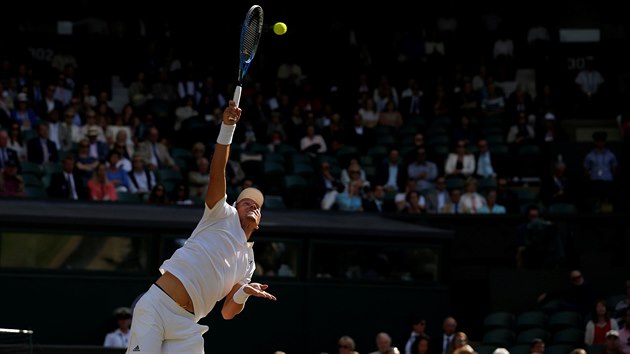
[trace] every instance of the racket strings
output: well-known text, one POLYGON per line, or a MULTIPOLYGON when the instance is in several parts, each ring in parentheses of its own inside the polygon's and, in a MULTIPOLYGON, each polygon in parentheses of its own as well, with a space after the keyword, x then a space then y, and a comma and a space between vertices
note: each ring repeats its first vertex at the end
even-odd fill
POLYGON ((252 59, 259 41, 261 33, 262 23, 262 16, 254 14, 250 18, 248 25, 244 33, 243 38, 242 49, 245 61, 248 62, 252 59))

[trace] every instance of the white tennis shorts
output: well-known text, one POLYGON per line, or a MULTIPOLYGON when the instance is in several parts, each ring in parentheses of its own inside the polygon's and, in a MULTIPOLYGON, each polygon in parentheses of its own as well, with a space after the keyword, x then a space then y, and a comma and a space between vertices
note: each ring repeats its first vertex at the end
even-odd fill
POLYGON ((138 301, 133 312, 130 338, 126 353, 130 354, 187 353, 193 354, 204 353, 204 341, 202 335, 208 331, 208 326, 199 325, 194 319, 194 315, 182 308, 162 290, 153 284, 149 289, 138 301))

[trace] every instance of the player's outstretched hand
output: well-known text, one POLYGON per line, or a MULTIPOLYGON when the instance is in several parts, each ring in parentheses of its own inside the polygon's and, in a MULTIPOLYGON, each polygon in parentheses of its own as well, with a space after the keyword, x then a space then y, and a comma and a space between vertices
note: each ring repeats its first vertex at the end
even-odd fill
POLYGON ((246 294, 253 296, 260 297, 275 301, 276 297, 273 295, 265 291, 268 287, 269 286, 265 284, 255 283, 249 283, 251 284, 247 284, 243 290, 246 294))
POLYGON ((231 100, 230 99, 228 106, 224 109, 223 116, 223 123, 227 125, 233 125, 237 123, 240 118, 241 114, 241 108, 237 107, 235 102, 231 100))

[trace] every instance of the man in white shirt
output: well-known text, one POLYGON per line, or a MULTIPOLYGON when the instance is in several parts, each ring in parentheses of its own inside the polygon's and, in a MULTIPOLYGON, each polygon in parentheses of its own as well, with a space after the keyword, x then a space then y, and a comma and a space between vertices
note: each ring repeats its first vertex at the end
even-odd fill
POLYGON ((255 269, 253 245, 249 240, 252 234, 259 226, 264 196, 257 188, 246 188, 240 194, 234 206, 227 204, 225 169, 236 124, 242 113, 233 100, 223 112, 223 122, 212 159, 208 188, 206 195, 204 213, 197 227, 184 245, 160 266, 161 276, 140 299, 135 306, 127 354, 156 353, 204 353, 203 335, 209 328, 197 323, 208 315, 217 302, 225 298, 221 312, 224 319, 231 319, 242 311, 249 295, 272 300, 277 298, 266 291, 268 285, 250 282, 255 269))
POLYGON ((119 307, 114 312, 114 316, 116 320, 118 327, 117 329, 113 331, 108 333, 105 338, 103 346, 105 347, 118 348, 127 348, 130 333, 129 329, 131 324, 131 310, 126 307, 119 307))

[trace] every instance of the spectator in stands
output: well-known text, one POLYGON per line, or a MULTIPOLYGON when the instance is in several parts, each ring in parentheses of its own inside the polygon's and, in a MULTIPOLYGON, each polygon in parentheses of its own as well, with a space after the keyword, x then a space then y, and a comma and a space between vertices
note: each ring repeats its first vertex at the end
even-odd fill
POLYGON ((596 295, 595 291, 591 283, 587 282, 582 274, 579 270, 572 270, 569 274, 569 278, 570 282, 568 286, 555 291, 546 292, 538 296, 538 303, 541 304, 553 300, 560 300, 557 310, 562 311, 576 311, 583 315, 584 315, 592 311, 593 305, 595 303, 596 295))
POLYGON ((357 147, 361 153, 365 154, 369 148, 375 145, 376 141, 376 137, 373 129, 364 126, 360 115, 357 112, 353 117, 353 125, 348 129, 347 134, 346 141, 348 145, 357 147))
POLYGON ((407 170, 400 159, 399 150, 393 147, 389 152, 387 159, 381 163, 377 164, 376 177, 376 183, 382 185, 385 189, 386 192, 397 192, 403 190, 407 179, 407 170))
POLYGON ((481 100, 481 107, 482 113, 487 116, 491 116, 503 114, 505 110, 505 100, 502 92, 497 88, 495 82, 488 78, 485 88, 484 87, 485 92, 481 100))
POLYGON ((401 93, 401 98, 400 111, 404 118, 413 117, 417 117, 421 116, 424 111, 423 96, 424 95, 420 88, 419 83, 414 79, 410 79, 408 84, 408 88, 401 93))
POLYGON ((363 211, 362 200, 362 195, 363 181, 358 179, 354 179, 350 181, 347 189, 337 195, 336 202, 340 211, 363 211))
POLYGON ((521 113, 525 113, 525 116, 529 119, 535 119, 535 115, 536 111, 533 100, 530 95, 522 85, 518 85, 516 89, 508 98, 506 102, 506 107, 505 112, 508 117, 516 116, 521 113))
POLYGON ((624 315, 627 309, 630 308, 630 280, 625 281, 625 287, 627 295, 626 298, 621 300, 615 305, 613 317, 614 317, 620 327, 625 324, 625 320, 624 315))
POLYGON ((9 135, 5 130, 0 130, 0 173, 4 167, 10 163, 12 163, 19 168, 20 166, 19 156, 17 152, 9 146, 9 135))
POLYGON ((533 354, 544 354, 545 348, 545 343, 542 339, 538 338, 534 338, 530 344, 530 353, 533 354))
POLYGON ((599 131, 592 134, 595 146, 586 156, 584 160, 584 165, 585 173, 590 183, 589 187, 593 204, 591 206, 593 211, 611 211, 612 207, 611 202, 615 192, 613 186, 613 184, 618 164, 615 154, 606 147, 607 132, 599 131))
POLYGON ((86 139, 82 139, 78 145, 78 151, 76 161, 76 167, 77 173, 86 183, 92 176, 99 163, 99 161, 97 158, 90 156, 89 150, 90 148, 89 141, 86 139))
POLYGON ((166 205, 171 203, 168 197, 166 189, 164 185, 160 183, 158 183, 152 189, 148 198, 148 204, 162 205, 166 205))
POLYGON ((492 158, 491 153, 488 147, 488 143, 486 139, 482 139, 477 142, 478 150, 476 154, 476 171, 475 175, 481 178, 495 178, 497 174, 493 166, 492 158))
POLYGON ((486 199, 482 195, 477 192, 477 180, 473 177, 469 177, 465 184, 465 193, 461 197, 459 204, 459 209, 460 213, 469 214, 477 214, 482 207, 486 205, 486 199))
POLYGON ((389 347, 385 352, 385 354, 401 354, 400 350, 396 347, 389 347))
POLYGON ((508 182, 507 178, 503 177, 499 177, 497 180, 497 203, 504 206, 506 209, 507 213, 516 213, 520 212, 520 210, 518 194, 513 190, 508 188, 508 182))
POLYGON ((300 143, 300 150, 307 153, 312 156, 316 156, 320 154, 326 153, 327 149, 327 145, 322 135, 316 133, 314 125, 309 125, 306 129, 306 135, 301 138, 300 143))
POLYGON ((378 126, 382 126, 389 127, 396 129, 400 128, 403 123, 402 114, 397 108, 393 100, 389 100, 386 104, 384 110, 379 113, 378 126))
POLYGON ((468 338, 466 333, 460 331, 454 334, 453 345, 453 354, 474 354, 476 353, 472 347, 468 342, 468 338))
POLYGON ((353 354, 356 348, 355 341, 349 336, 342 336, 338 341, 338 353, 341 354, 353 354))
POLYGON ((88 189, 91 200, 98 201, 117 201, 117 195, 116 188, 113 183, 108 180, 107 175, 107 166, 103 163, 99 163, 92 177, 88 182, 88 189))
POLYGON ((506 208, 503 206, 496 203, 497 195, 497 191, 494 189, 492 189, 487 192, 486 199, 486 205, 482 206, 478 211, 479 214, 506 214, 506 208))
POLYGON ((349 188, 349 183, 354 180, 361 180, 364 186, 367 181, 365 172, 359 162, 357 158, 350 158, 347 168, 341 171, 340 180, 346 190, 349 188))
POLYGON ((49 134, 48 123, 44 121, 40 121, 37 126, 38 136, 28 141, 27 146, 28 160, 37 164, 54 163, 58 162, 58 151, 55 144, 48 138, 49 134))
POLYGON ((475 171, 476 165, 474 155, 467 152, 467 147, 465 141, 458 141, 454 152, 449 154, 445 163, 445 173, 447 178, 457 177, 458 178, 466 179, 472 175, 475 171))
POLYGON ((189 197, 189 191, 186 183, 182 182, 178 182, 174 187, 171 198, 170 199, 174 204, 179 205, 192 205, 195 203, 189 197))
POLYGON ((106 162, 109 152, 109 148, 107 143, 98 140, 99 130, 95 127, 90 127, 87 132, 87 135, 89 147, 89 155, 95 159, 101 162, 106 162))
POLYGON ((205 195, 209 181, 210 164, 207 158, 200 158, 197 162, 197 169, 189 172, 188 175, 188 181, 190 193, 190 197, 202 197, 205 195))
POLYGON ((427 192, 425 196, 426 202, 426 211, 431 214, 436 214, 446 205, 450 202, 450 193, 446 189, 446 179, 442 176, 440 176, 436 179, 435 188, 427 192))
POLYGON ((71 154, 67 154, 62 161, 62 171, 54 173, 51 176, 50 184, 47 191, 49 197, 60 199, 69 199, 71 200, 88 199, 87 190, 85 186, 84 179, 76 172, 74 156, 71 154))
POLYGON ((336 202, 336 198, 340 188, 343 192, 343 183, 334 176, 331 171, 331 167, 329 161, 321 161, 321 167, 318 178, 318 197, 320 201, 321 210, 330 210, 336 202))
POLYGON ((67 109, 64 113, 64 120, 60 123, 59 128, 59 142, 61 146, 61 150, 66 152, 72 150, 74 146, 79 140, 80 128, 74 124, 73 120, 75 115, 73 109, 67 109))
POLYGON ((527 209, 527 222, 517 225, 515 242, 516 246, 516 261, 517 267, 521 268, 525 267, 530 268, 544 268, 550 266, 556 266, 559 249, 559 242, 550 222, 541 218, 539 206, 531 205, 527 209))
POLYGON ((413 342, 411 345, 409 353, 412 354, 429 354, 429 351, 431 344, 430 336, 429 338, 426 334, 422 334, 415 337, 413 342))
POLYGON ((459 205, 462 193, 460 189, 456 188, 450 190, 450 200, 444 204, 442 208, 438 210, 438 214, 461 214, 460 206, 459 205))
POLYGON ((470 117, 466 115, 462 115, 459 123, 453 130, 453 141, 463 141, 467 145, 476 144, 478 140, 480 135, 477 129, 471 121, 470 117))
POLYGON ((606 336, 610 330, 619 330, 617 322, 609 317, 605 299, 599 299, 595 305, 595 309, 591 315, 591 319, 586 323, 584 342, 589 346, 594 344, 599 345, 604 345, 606 342, 606 336))
POLYGON ((162 142, 159 141, 159 130, 155 127, 150 127, 147 140, 139 144, 138 151, 139 154, 144 157, 144 161, 148 168, 154 171, 163 168, 169 168, 178 172, 179 168, 171 156, 166 145, 162 142))
POLYGON ((430 352, 434 354, 453 354, 453 347, 454 343, 455 333, 457 329, 457 321, 452 317, 448 317, 444 319, 442 326, 442 332, 440 336, 436 338, 431 340, 430 344, 433 346, 430 348, 430 352))
MULTIPOLYGON (((424 337, 429 338, 425 333, 426 327, 426 320, 420 316, 414 315, 410 320, 411 333, 405 345, 404 354, 412 354, 413 348, 417 348, 417 344, 416 340, 420 338, 420 337, 424 337)), ((426 344, 428 349, 428 340, 426 344)))
POLYGON ((401 210, 403 213, 414 214, 421 214, 425 212, 426 205, 426 201, 424 196, 420 195, 418 191, 414 190, 410 191, 406 193, 404 208, 401 210))
POLYGON ((427 160, 426 148, 418 148, 416 151, 416 159, 407 166, 407 178, 416 181, 416 191, 420 192, 432 189, 434 186, 434 182, 438 175, 438 169, 435 163, 427 160))
POLYGON ((381 332, 376 335, 376 336, 375 340, 377 348, 377 350, 369 353, 370 354, 386 354, 391 347, 392 340, 390 335, 385 332, 381 332))
POLYGON ((107 141, 102 127, 98 123, 97 112, 93 111, 94 110, 90 110, 86 112, 86 121, 84 125, 80 127, 79 135, 79 139, 88 138, 88 134, 91 129, 97 132, 97 140, 103 142, 107 141))
POLYGON ((375 101, 372 97, 368 97, 361 102, 361 106, 358 111, 358 113, 362 119, 362 124, 367 128, 374 128, 378 124, 379 116, 375 101))
POLYGON ((142 195, 147 194, 151 191, 156 184, 156 178, 155 173, 151 170, 145 167, 143 157, 137 154, 132 157, 133 170, 128 173, 130 182, 130 192, 142 195))
POLYGON ((550 145, 555 142, 563 142, 568 140, 568 136, 566 133, 557 123, 556 115, 551 112, 546 112, 544 115, 543 124, 539 134, 536 134, 539 140, 539 143, 544 146, 546 145, 550 145))
POLYGON ((367 212, 394 212, 396 209, 395 205, 391 199, 386 199, 386 195, 384 187, 381 185, 375 185, 370 194, 364 195, 363 202, 363 210, 367 212))
POLYGON ((193 117, 199 116, 195 108, 195 102, 193 96, 188 95, 182 99, 183 104, 177 108, 176 108, 175 112, 175 116, 174 131, 177 132, 181 129, 183 122, 193 117))
POLYGON ((481 112, 480 107, 480 102, 479 98, 478 93, 474 90, 472 82, 469 78, 465 78, 463 83, 463 87, 461 92, 457 93, 455 102, 458 106, 460 115, 470 117, 479 117, 481 112))
POLYGON ((2 169, 0 167, 0 197, 21 197, 25 196, 24 187, 24 181, 22 177, 18 173, 18 166, 16 162, 11 160, 8 160, 2 169))
POLYGON ((450 116, 451 112, 449 98, 444 87, 438 84, 435 90, 435 95, 432 101, 432 111, 435 121, 446 121, 450 123, 450 116))
POLYGON ((114 184, 116 191, 121 192, 129 192, 130 184, 128 176, 128 172, 120 168, 120 164, 119 164, 121 157, 120 153, 116 150, 111 150, 108 156, 107 163, 107 178, 110 182, 114 184))
POLYGON ((48 117, 48 113, 54 109, 61 111, 63 110, 63 106, 62 102, 54 98, 55 90, 55 86, 49 84, 46 89, 45 95, 44 99, 40 102, 38 106, 35 107, 35 111, 38 117, 48 117))
POLYGON ((630 353, 630 308, 627 308, 624 313, 624 325, 619 332, 619 341, 620 343, 619 348, 622 353, 626 354, 630 353))
POLYGON ((572 186, 571 181, 566 174, 566 164, 561 160, 554 162, 552 173, 549 175, 542 177, 542 182, 540 195, 543 202, 548 206, 555 203, 573 203, 574 199, 572 193, 573 186, 572 186))
POLYGON ((492 354, 510 354, 510 352, 505 348, 499 347, 494 350, 492 354))
POLYGON ((117 151, 121 157, 118 163, 118 167, 122 169, 127 172, 132 170, 131 156, 135 155, 134 154, 133 144, 126 144, 125 141, 127 140, 126 135, 127 133, 123 130, 117 132, 116 139, 112 147, 112 151, 117 151))
POLYGON ((24 161, 27 157, 26 151, 26 147, 22 140, 22 136, 20 128, 17 123, 14 122, 10 124, 10 129, 8 135, 8 142, 7 147, 13 149, 17 154, 19 161, 24 161))
POLYGON ((22 130, 26 130, 31 129, 37 125, 39 118, 34 110, 30 108, 28 98, 26 93, 22 92, 17 95, 17 106, 11 112, 11 119, 16 122, 21 126, 22 130))
POLYGON ((132 314, 130 309, 126 307, 119 307, 114 312, 114 317, 116 321, 117 326, 116 330, 110 332, 106 335, 105 340, 103 346, 111 348, 127 348, 129 339, 130 333, 131 320, 132 314))
MULTIPOLYGON (((121 114, 115 114, 113 124, 108 125, 105 131, 106 139, 108 146, 112 146, 119 138, 124 144, 133 144, 131 138, 132 130, 128 123, 132 123, 134 118, 130 117, 130 120, 125 121, 125 117, 121 114), (124 134, 125 141, 120 138, 118 134, 124 134)), ((128 110, 132 110, 131 106, 127 105, 124 109, 128 110)), ((127 114, 133 114, 133 112, 127 114)))
POLYGON ((609 330, 606 334, 605 345, 604 349, 596 354, 625 354, 621 350, 619 336, 620 334, 618 330, 609 330))
POLYGON ((535 143, 535 131, 533 126, 529 123, 527 115, 523 112, 519 112, 517 116, 517 122, 513 125, 509 129, 506 141, 515 149, 520 146, 527 144, 535 143))

